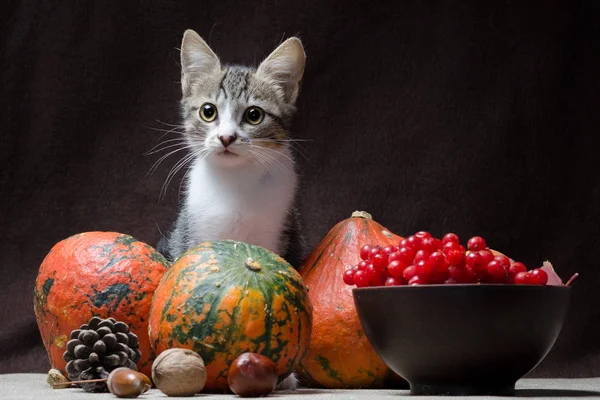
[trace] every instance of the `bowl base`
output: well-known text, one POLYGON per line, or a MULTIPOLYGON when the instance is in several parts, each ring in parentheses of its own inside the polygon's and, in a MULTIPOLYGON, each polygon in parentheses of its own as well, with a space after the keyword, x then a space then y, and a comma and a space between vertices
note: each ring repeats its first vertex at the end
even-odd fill
POLYGON ((452 395, 456 396, 467 395, 511 396, 515 396, 515 383, 507 384, 501 384, 495 385, 491 384, 473 385, 446 383, 442 383, 438 384, 434 383, 424 384, 410 383, 410 395, 452 395))

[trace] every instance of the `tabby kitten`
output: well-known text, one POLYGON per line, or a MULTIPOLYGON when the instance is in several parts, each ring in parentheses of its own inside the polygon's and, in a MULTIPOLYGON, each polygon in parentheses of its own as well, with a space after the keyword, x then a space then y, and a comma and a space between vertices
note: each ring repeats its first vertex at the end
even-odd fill
POLYGON ((159 241, 158 250, 172 261, 194 246, 204 241, 231 239, 247 242, 264 247, 280 255, 296 268, 303 259, 305 245, 300 232, 298 212, 294 206, 297 186, 297 177, 288 130, 294 111, 305 64, 305 53, 300 40, 293 37, 282 43, 256 68, 234 65, 222 65, 217 56, 196 32, 188 29, 184 34, 181 49, 181 74, 182 92, 181 109, 185 128, 184 139, 190 151, 191 168, 185 179, 185 197, 172 231, 159 241))

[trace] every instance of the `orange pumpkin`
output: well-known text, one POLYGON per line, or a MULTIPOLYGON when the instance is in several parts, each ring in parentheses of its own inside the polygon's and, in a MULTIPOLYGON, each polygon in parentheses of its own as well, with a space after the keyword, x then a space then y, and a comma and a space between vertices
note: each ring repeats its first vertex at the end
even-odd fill
POLYGON ((347 267, 355 265, 360 261, 360 248, 366 244, 395 245, 403 238, 394 234, 372 219, 371 214, 356 211, 351 217, 336 224, 302 264, 299 271, 309 289, 309 297, 313 305, 313 329, 308 352, 301 361, 298 372, 306 385, 330 388, 376 388, 383 387, 385 382, 404 382, 392 372, 375 352, 364 333, 355 308, 352 293, 352 288, 343 282, 342 276, 347 267))
POLYGON ((230 366, 237 357, 246 352, 258 353, 269 358, 275 363, 276 371, 280 381, 291 374, 306 351, 310 340, 312 317, 312 307, 302 277, 285 260, 264 248, 246 243, 228 240, 203 243, 187 252, 177 260, 161 281, 153 298, 149 321, 149 334, 151 343, 157 354, 174 347, 192 349, 201 356, 206 366, 207 380, 203 391, 216 392, 229 391, 227 377, 230 366))
POLYGON ((105 318, 112 317, 129 325, 131 331, 137 335, 142 356, 137 365, 138 369, 147 375, 151 375, 151 365, 155 356, 151 350, 147 332, 149 311, 154 291, 159 281, 168 268, 168 261, 152 247, 128 235, 114 232, 87 232, 72 236, 56 244, 47 255, 40 266, 34 290, 34 310, 42 339, 49 356, 51 367, 59 369, 64 375, 66 363, 63 358, 70 332, 86 323, 94 316, 105 318))

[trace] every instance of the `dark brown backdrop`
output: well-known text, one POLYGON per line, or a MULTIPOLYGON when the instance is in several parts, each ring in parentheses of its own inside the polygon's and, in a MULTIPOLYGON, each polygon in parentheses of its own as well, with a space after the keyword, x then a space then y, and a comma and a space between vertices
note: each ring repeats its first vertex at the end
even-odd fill
POLYGON ((175 215, 180 179, 170 185, 166 199, 158 201, 160 188, 175 158, 167 159, 153 175, 145 176, 159 155, 142 155, 156 144, 163 129, 176 122, 179 93, 178 47, 185 28, 193 28, 208 40, 224 62, 259 62, 285 37, 298 34, 305 43, 308 61, 294 134, 304 142, 302 204, 310 244, 314 247, 331 226, 357 209, 368 210, 380 222, 402 236, 423 228, 437 234, 453 230, 463 237, 481 233, 491 245, 532 266, 548 258, 565 278, 578 270, 582 275, 574 290, 571 311, 558 343, 534 375, 552 376, 600 376, 600 284, 595 241, 599 239, 600 190, 597 157, 599 48, 598 9, 591 1, 396 1, 384 6, 372 1, 313 1, 266 1, 94 2, 27 1, 3 3, 0 9, 2 83, 0 130, 0 372, 43 371, 49 368, 32 312, 32 289, 38 265, 54 243, 72 234, 90 230, 117 230, 153 244, 175 215))

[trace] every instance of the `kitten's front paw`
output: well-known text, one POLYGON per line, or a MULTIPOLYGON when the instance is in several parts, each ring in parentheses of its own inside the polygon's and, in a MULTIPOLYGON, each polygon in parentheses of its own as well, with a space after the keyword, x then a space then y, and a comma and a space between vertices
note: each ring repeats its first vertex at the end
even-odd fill
POLYGON ((286 378, 280 383, 277 385, 276 390, 279 391, 288 390, 295 391, 298 387, 298 380, 294 372, 291 375, 286 378))

